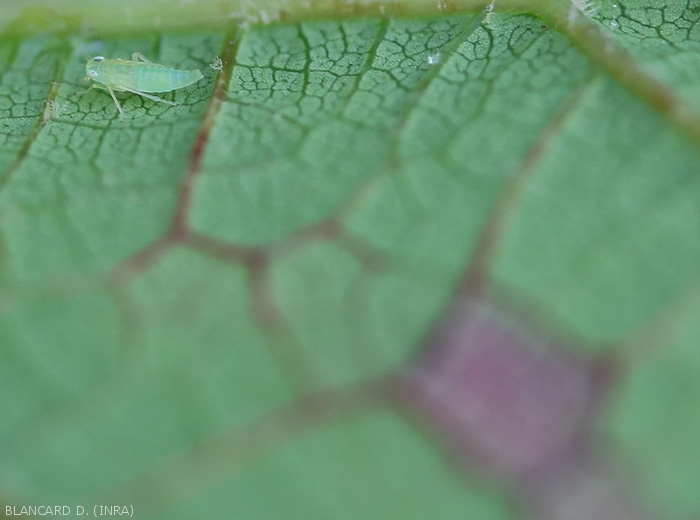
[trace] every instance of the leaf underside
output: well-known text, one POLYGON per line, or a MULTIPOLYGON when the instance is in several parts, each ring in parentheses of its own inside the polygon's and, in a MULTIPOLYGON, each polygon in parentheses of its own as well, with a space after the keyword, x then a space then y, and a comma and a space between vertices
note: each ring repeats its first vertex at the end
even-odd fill
POLYGON ((0 417, 0 505, 40 505, 128 505, 139 518, 544 518, 690 518, 700 513, 698 381, 700 228, 700 115, 700 7, 681 2, 659 7, 632 2, 601 5, 592 20, 578 14, 555 30, 546 16, 482 11, 416 17, 341 17, 240 29, 142 32, 76 41, 74 33, 0 37, 0 417), (122 93, 123 121, 107 91, 85 91, 84 62, 91 55, 126 58, 136 51, 171 68, 203 71, 205 80, 163 96, 177 107, 122 93))

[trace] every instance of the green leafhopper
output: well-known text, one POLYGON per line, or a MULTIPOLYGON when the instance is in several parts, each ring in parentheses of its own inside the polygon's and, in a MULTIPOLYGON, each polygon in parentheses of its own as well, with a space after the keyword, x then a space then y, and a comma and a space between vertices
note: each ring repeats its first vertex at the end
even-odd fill
POLYGON ((155 93, 168 92, 189 86, 204 78, 200 70, 182 70, 170 68, 149 61, 141 53, 133 53, 131 61, 119 59, 108 59, 102 56, 97 56, 88 60, 85 68, 87 77, 95 82, 90 87, 87 92, 94 88, 107 90, 116 104, 121 119, 124 115, 123 110, 114 93, 116 91, 133 93, 152 100, 176 106, 177 103, 162 99, 149 93, 155 93))

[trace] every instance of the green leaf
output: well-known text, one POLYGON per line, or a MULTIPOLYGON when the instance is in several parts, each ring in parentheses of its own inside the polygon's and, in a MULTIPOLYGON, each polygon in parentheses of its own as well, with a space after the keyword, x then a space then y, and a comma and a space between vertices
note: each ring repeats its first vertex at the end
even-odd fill
POLYGON ((691 518, 700 514, 697 399, 700 238, 700 7, 686 3, 656 4, 648 0, 575 6, 561 0, 437 3, 409 0, 394 4, 244 4, 232 0, 220 3, 92 2, 0 6, 0 280, 0 500, 6 515, 40 513, 36 506, 84 507, 91 516, 120 505, 139 518, 587 518, 691 518), (86 90, 84 59, 96 55, 127 59, 136 51, 169 68, 203 71, 204 80, 170 93, 155 93, 176 107, 120 91, 123 118, 106 90, 86 90))

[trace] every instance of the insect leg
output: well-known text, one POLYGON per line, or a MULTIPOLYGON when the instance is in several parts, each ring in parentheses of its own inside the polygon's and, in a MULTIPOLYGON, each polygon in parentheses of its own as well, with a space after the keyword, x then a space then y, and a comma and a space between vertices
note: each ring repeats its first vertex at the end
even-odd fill
POLYGON ((83 92, 77 92, 73 95, 79 97, 84 95, 86 94, 95 88, 97 88, 97 84, 93 84, 83 92))
POLYGON ((168 104, 172 106, 178 106, 178 103, 163 99, 156 96, 139 91, 123 88, 119 90, 127 91, 158 102, 162 102, 168 104))
POLYGON ((132 55, 132 60, 136 62, 141 61, 145 62, 146 63, 150 63, 150 60, 149 60, 142 54, 138 52, 134 52, 132 55))
POLYGON ((109 92, 117 107, 120 114, 120 120, 122 119, 124 115, 123 110, 114 93, 112 89, 108 87, 106 88, 109 92))

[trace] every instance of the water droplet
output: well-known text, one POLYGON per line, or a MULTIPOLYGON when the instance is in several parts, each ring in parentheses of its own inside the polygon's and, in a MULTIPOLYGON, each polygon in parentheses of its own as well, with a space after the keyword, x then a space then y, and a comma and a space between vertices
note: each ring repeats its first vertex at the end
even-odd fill
POLYGON ((435 54, 427 56, 426 60, 429 65, 434 65, 440 62, 441 56, 440 52, 435 54))
POLYGON ((619 24, 615 21, 614 20, 610 22, 610 27, 613 29, 617 29, 619 26, 619 24))

